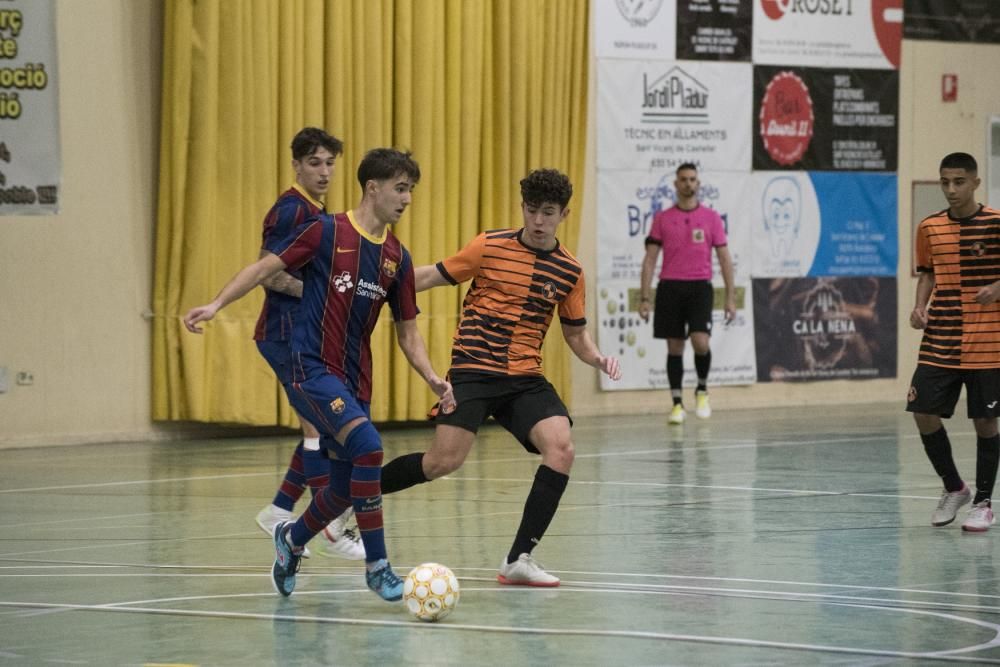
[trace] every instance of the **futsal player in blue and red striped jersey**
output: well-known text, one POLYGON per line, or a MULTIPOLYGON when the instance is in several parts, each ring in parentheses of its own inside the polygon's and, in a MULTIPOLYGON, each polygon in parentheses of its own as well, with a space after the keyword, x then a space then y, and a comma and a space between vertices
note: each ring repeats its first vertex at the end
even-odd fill
MULTIPOLYGON (((334 173, 336 158, 342 154, 343 142, 319 128, 307 127, 298 132, 291 143, 292 165, 296 175, 295 183, 279 197, 266 216, 263 224, 261 257, 273 252, 277 246, 295 230, 317 215, 326 212, 324 200, 334 173)), ((254 339, 260 353, 271 367, 287 393, 291 380, 291 332, 297 315, 302 294, 302 275, 300 271, 282 271, 263 282, 265 298, 255 331, 254 339)), ((279 522, 293 519, 293 509, 308 484, 314 494, 328 484, 329 462, 320 448, 320 433, 299 413, 304 436, 294 451, 284 478, 272 502, 257 513, 256 522, 263 531, 273 536, 274 528, 279 522)), ((364 559, 364 549, 357 536, 346 525, 353 511, 348 510, 323 531, 323 542, 318 552, 325 555, 335 555, 354 560, 364 559)))
POLYGON ((395 324, 398 344, 409 362, 440 398, 443 412, 455 409, 451 385, 435 373, 417 326, 414 273, 411 256, 388 227, 398 221, 408 205, 421 172, 410 154, 391 149, 376 149, 366 154, 357 171, 363 194, 360 204, 353 210, 333 216, 322 215, 296 231, 272 252, 240 271, 211 303, 190 310, 183 320, 190 331, 200 333, 199 322, 210 320, 219 310, 285 268, 303 269, 303 297, 293 332, 293 378, 289 395, 293 404, 322 434, 321 444, 331 459, 330 482, 295 523, 281 522, 275 528, 276 559, 272 567, 272 582, 282 596, 293 593, 303 546, 349 506, 353 506, 366 551, 366 585, 386 601, 401 600, 403 583, 390 568, 384 540, 381 486, 382 447, 380 437, 370 421, 372 366, 370 338, 384 303, 389 302, 395 324))

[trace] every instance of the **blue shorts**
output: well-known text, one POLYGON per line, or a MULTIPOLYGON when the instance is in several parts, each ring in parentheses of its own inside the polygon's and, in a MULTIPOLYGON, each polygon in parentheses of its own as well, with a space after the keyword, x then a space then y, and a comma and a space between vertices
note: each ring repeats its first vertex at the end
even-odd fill
POLYGON ((328 451, 330 456, 345 460, 352 459, 343 445, 335 441, 335 435, 347 424, 353 420, 360 418, 370 421, 370 403, 357 400, 355 396, 337 376, 330 374, 320 374, 304 381, 291 383, 286 387, 291 404, 304 418, 315 426, 323 436, 321 443, 328 451))
POLYGON ((292 380, 292 365, 291 346, 289 341, 256 341, 257 348, 262 357, 267 361, 282 385, 288 385, 292 380))

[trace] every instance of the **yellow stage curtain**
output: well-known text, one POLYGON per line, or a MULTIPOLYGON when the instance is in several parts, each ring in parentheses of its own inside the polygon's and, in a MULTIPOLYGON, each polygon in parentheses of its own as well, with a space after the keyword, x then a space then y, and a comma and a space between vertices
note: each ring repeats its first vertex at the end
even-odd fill
MULTIPOLYGON (((169 0, 165 9, 159 210, 156 246, 153 413, 155 419, 294 426, 298 423, 279 386, 251 340, 264 292, 259 289, 223 310, 199 337, 185 331, 181 319, 188 308, 209 301, 232 275, 258 256, 262 218, 277 196, 293 182, 289 144, 296 131, 309 124, 323 127, 346 143, 326 205, 331 212, 354 207, 361 196, 355 168, 366 150, 383 145, 412 150, 423 171, 412 206, 395 229, 418 265, 446 258, 483 230, 521 226, 518 181, 531 169, 550 166, 568 173, 578 189, 582 185, 586 131, 588 2, 573 0, 169 0)), ((423 419, 434 398, 396 347, 388 309, 372 337, 374 371, 373 420, 400 421, 423 419)), ((445 287, 419 294, 420 325, 436 369, 446 372, 464 290, 445 287)), ((570 361, 556 319, 545 350, 547 375, 569 403, 570 361)), ((570 250, 575 249, 582 192, 577 192, 559 236, 570 250)))

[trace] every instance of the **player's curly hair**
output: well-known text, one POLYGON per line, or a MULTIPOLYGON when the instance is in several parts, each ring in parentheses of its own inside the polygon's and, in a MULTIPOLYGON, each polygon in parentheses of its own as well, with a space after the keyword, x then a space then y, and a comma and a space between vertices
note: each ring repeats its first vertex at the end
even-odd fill
POLYGON ((539 169, 533 171, 520 181, 522 199, 524 203, 535 206, 540 206, 545 203, 557 203, 561 209, 566 207, 573 193, 573 187, 568 177, 564 174, 554 169, 539 169))
POLYGON ((320 128, 312 127, 306 127, 299 131, 292 140, 291 146, 292 156, 294 160, 300 161, 316 152, 321 147, 327 149, 335 158, 343 153, 343 142, 320 128))

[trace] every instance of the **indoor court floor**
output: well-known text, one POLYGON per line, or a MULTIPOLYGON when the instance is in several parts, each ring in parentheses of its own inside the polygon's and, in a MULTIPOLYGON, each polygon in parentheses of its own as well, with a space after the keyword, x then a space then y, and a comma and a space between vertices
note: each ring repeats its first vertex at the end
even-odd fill
MULTIPOLYGON (((996 560, 1000 526, 984 534, 962 534, 959 521, 940 529, 928 524, 941 490, 909 416, 896 404, 727 411, 719 404, 712 419, 669 428, 664 416, 579 418, 574 429, 578 457, 559 512, 534 556, 564 582, 557 590, 508 587, 495 583, 496 570, 511 542, 538 461, 498 427, 486 427, 464 468, 446 478, 386 497, 384 510, 390 559, 399 575, 425 560, 447 564, 460 577, 461 602, 451 616, 433 625, 412 619, 401 604, 384 603, 365 588, 361 564, 316 556, 304 561, 295 595, 285 600, 273 591, 268 575, 274 549, 254 523, 255 513, 270 500, 294 446, 296 436, 21 449, 0 451, 0 665, 394 665, 839 665, 1000 664, 1000 568, 996 560)), ((948 423, 960 471, 973 483, 976 437, 964 416, 948 423)), ((429 428, 384 431, 387 457, 426 447, 429 428)))

